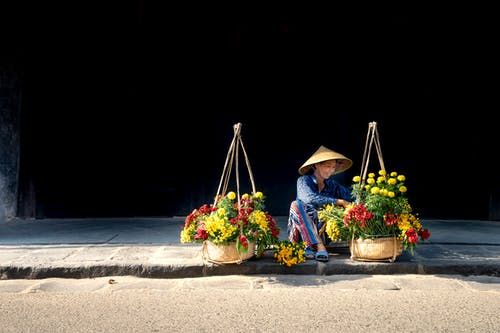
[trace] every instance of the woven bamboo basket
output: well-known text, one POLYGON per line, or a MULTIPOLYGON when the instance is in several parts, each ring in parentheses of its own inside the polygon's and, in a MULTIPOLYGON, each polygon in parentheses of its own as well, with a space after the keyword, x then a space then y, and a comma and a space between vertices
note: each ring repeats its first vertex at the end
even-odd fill
POLYGON ((223 263, 227 264, 232 263, 241 263, 255 256, 256 250, 256 242, 249 243, 248 251, 243 253, 238 253, 236 245, 236 242, 232 242, 227 245, 223 245, 215 244, 207 240, 203 244, 203 256, 206 261, 216 263, 223 263))
POLYGON ((351 259, 365 261, 385 261, 394 262, 397 256, 402 255, 402 242, 394 236, 386 237, 355 239, 349 241, 349 246, 351 253, 351 259))

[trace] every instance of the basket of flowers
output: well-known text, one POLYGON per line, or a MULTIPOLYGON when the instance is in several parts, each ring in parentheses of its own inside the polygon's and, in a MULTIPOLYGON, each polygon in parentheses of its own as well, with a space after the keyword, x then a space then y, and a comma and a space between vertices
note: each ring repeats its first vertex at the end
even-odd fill
POLYGON ((182 243, 194 242, 203 243, 203 256, 205 260, 218 263, 240 263, 255 256, 260 257, 264 254, 265 250, 270 249, 272 245, 278 243, 278 237, 280 230, 275 220, 265 209, 265 197, 261 191, 253 194, 243 194, 238 200, 236 193, 232 191, 223 196, 218 196, 216 203, 212 205, 204 204, 187 216, 179 238, 182 243))
MULTIPOLYGON (((407 250, 413 255, 414 248, 421 242, 429 238, 430 234, 429 230, 423 227, 417 214, 413 210, 407 197, 406 176, 395 171, 387 173, 384 166, 380 148, 377 146, 381 168, 377 174, 367 171, 368 162, 364 163, 361 174, 353 178, 352 190, 357 200, 346 208, 331 205, 327 205, 318 211, 318 218, 327 224, 325 231, 332 241, 348 241, 352 259, 372 261, 395 261, 396 257, 402 254, 402 250, 407 250)), ((370 123, 372 134, 376 135, 376 123, 370 123)))
POLYGON ((180 234, 181 243, 194 242, 203 243, 203 257, 205 261, 216 263, 240 263, 255 256, 260 257, 264 255, 265 250, 270 249, 280 241, 278 237, 280 230, 275 220, 265 209, 265 195, 256 189, 248 158, 241 139, 241 122, 234 126, 234 137, 230 146, 217 192, 213 204, 204 204, 190 213, 186 218, 180 234), (251 194, 246 193, 240 196, 238 169, 238 154, 240 146, 242 148, 251 182, 252 190, 251 194), (233 164, 237 164, 235 170, 237 187, 235 191, 227 191, 230 176, 233 164))
MULTIPOLYGON (((401 255, 403 250, 407 250, 412 254, 415 247, 421 242, 429 238, 430 234, 429 230, 423 227, 417 214, 414 213, 406 195, 407 189, 404 183, 406 178, 404 175, 392 171, 388 176, 385 170, 379 170, 377 177, 374 172, 368 174, 367 182, 358 201, 345 208, 328 204, 318 211, 318 218, 327 224, 325 231, 332 241, 347 241, 350 247, 352 259, 367 260, 385 260, 394 261, 397 256, 401 255)), ((360 176, 354 176, 352 187, 353 192, 358 193, 361 185, 360 176)))

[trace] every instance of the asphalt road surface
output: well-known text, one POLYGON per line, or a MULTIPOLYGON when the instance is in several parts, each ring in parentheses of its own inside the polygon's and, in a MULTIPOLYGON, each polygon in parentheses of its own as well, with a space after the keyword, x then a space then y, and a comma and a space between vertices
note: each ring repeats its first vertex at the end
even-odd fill
POLYGON ((249 332, 290 332, 294 331, 327 332, 500 332, 500 278, 491 276, 423 275, 334 275, 328 276, 292 275, 230 276, 177 279, 152 279, 123 276, 83 279, 0 280, 0 332, 249 332))

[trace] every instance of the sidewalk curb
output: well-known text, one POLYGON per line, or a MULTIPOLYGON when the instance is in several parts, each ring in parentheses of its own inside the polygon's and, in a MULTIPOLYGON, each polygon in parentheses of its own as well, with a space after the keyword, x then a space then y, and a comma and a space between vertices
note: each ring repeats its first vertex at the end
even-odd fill
POLYGON ((477 275, 500 276, 500 265, 487 262, 466 264, 432 262, 428 263, 423 262, 417 263, 374 263, 370 262, 356 263, 351 263, 349 258, 333 265, 319 262, 301 264, 291 267, 283 267, 274 263, 264 262, 248 262, 240 264, 222 265, 217 264, 176 266, 154 265, 141 264, 137 265, 96 265, 72 267, 68 266, 50 267, 28 267, 14 266, 0 267, 0 280, 13 279, 79 278, 93 278, 109 276, 131 276, 147 278, 189 278, 228 275, 260 275, 264 274, 281 275, 291 274, 296 275, 354 275, 358 274, 377 275, 406 274, 434 275, 439 274, 448 274, 468 276, 477 275))
MULTIPOLYGON (((228 275, 260 275, 264 274, 283 275, 289 274, 300 275, 313 275, 366 274, 370 275, 415 274, 427 275, 438 274, 477 275, 500 276, 500 259, 487 260, 439 259, 427 259, 403 253, 395 262, 372 262, 351 260, 347 252, 336 253, 337 257, 332 258, 327 262, 320 262, 312 260, 290 267, 286 267, 273 262, 272 253, 266 253, 265 257, 257 259, 253 258, 240 264, 221 264, 204 262, 201 256, 201 250, 195 247, 184 248, 184 252, 181 257, 163 259, 152 256, 149 263, 144 263, 146 255, 151 255, 151 248, 157 252, 161 250, 170 253, 179 251, 179 247, 160 246, 142 247, 150 252, 138 252, 141 247, 129 246, 115 247, 109 247, 110 251, 132 252, 136 251, 134 260, 114 260, 95 261, 85 260, 78 262, 68 260, 72 255, 67 255, 64 260, 60 260, 52 253, 54 260, 43 262, 43 258, 30 264, 21 264, 13 262, 0 265, 0 279, 87 278, 93 278, 109 276, 131 276, 147 278, 189 278, 228 275)), ((82 251, 89 250, 84 247, 82 251)))

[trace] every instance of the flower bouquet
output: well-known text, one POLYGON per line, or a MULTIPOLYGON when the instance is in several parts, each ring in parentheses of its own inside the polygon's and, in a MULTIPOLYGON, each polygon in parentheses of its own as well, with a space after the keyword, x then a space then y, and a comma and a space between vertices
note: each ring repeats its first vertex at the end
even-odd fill
POLYGON ((303 242, 293 243, 287 240, 283 240, 274 245, 274 260, 283 266, 290 267, 297 264, 306 262, 305 252, 306 244, 307 243, 303 242))
POLYGON ((264 255, 265 250, 270 248, 279 242, 278 236, 280 231, 275 219, 265 210, 265 197, 262 192, 257 192, 251 195, 245 193, 237 200, 236 192, 228 192, 225 196, 218 195, 214 205, 204 204, 186 217, 185 222, 180 234, 181 243, 196 242, 203 243, 207 241, 215 245, 226 245, 235 244, 237 253, 241 255, 248 253, 244 258, 249 258, 255 253, 259 257, 264 255))
POLYGON ((412 255, 413 250, 420 241, 424 241, 430 237, 430 232, 422 226, 418 217, 413 211, 406 195, 405 176, 396 172, 392 172, 388 175, 385 170, 379 170, 377 178, 374 173, 369 173, 365 184, 361 184, 361 176, 354 176, 351 188, 357 198, 356 202, 345 209, 331 205, 327 205, 318 211, 318 218, 326 224, 326 232, 332 241, 351 241, 359 239, 374 239, 386 237, 395 237, 401 243, 404 250, 409 250, 412 255))

